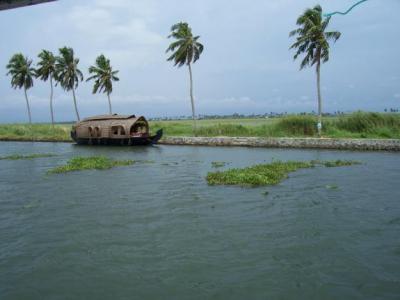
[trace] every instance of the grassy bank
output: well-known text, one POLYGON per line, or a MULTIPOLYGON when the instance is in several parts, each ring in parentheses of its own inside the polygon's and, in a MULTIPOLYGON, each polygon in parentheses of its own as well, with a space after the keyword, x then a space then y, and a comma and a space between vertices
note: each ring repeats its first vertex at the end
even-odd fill
MULTIPOLYGON (((317 137, 316 116, 291 115, 285 117, 262 119, 235 119, 213 120, 202 120, 198 121, 198 125, 197 136, 203 136, 207 137, 218 136, 245 137, 317 137)), ((351 114, 335 117, 325 117, 323 120, 323 136, 335 138, 400 138, 400 114, 363 113, 359 112, 351 114)), ((155 122, 151 123, 153 131, 163 127, 166 135, 173 136, 193 136, 191 121, 187 120, 183 121, 171 121, 155 122)))
MULTIPOLYGON (((316 137, 316 116, 309 116, 292 115, 278 118, 258 119, 224 119, 198 120, 198 125, 197 136, 211 137, 216 136, 245 137, 316 137)), ((335 138, 400 138, 400 114, 367 113, 360 112, 336 117, 324 117, 323 136, 335 138)), ((56 125, 54 129, 48 124, 34 124, 31 131, 29 125, 21 124, 6 124, 0 126, 0 139, 5 140, 25 140, 70 141, 69 133, 71 128, 70 124, 60 125, 56 125)), ((152 133, 163 127, 165 136, 193 136, 192 121, 187 120, 177 121, 162 121, 150 122, 152 133)))
POLYGON ((59 124, 55 125, 54 130, 50 124, 33 124, 32 127, 27 124, 0 124, 0 139, 5 140, 19 140, 26 141, 24 140, 47 141, 71 141, 70 134, 71 124, 59 124))

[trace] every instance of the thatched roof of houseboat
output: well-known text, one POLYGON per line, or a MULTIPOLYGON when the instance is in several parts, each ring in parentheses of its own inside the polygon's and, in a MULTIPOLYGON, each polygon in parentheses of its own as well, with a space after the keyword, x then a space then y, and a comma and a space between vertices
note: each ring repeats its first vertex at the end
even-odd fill
POLYGON ((109 115, 109 114, 107 115, 99 115, 86 118, 81 121, 82 122, 88 121, 103 120, 123 120, 131 119, 135 119, 139 118, 134 115, 121 115, 115 114, 109 115))
POLYGON ((128 115, 109 114, 107 115, 100 115, 89 117, 86 118, 78 122, 77 122, 76 126, 80 127, 95 126, 101 125, 102 126, 106 126, 123 125, 127 127, 131 126, 137 122, 139 121, 144 122, 148 127, 148 123, 144 116, 128 115))

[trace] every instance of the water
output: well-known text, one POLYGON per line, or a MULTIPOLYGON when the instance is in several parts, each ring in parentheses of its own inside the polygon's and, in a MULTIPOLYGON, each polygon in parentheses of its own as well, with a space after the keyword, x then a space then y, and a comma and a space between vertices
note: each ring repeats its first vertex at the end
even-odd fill
POLYGON ((400 299, 400 156, 396 153, 359 152, 168 146, 136 148, 107 148, 81 147, 68 144, 1 142, 0 156, 18 153, 55 153, 59 156, 21 161, 0 161, 0 299, 259 299, 400 299), (362 165, 348 167, 307 169, 292 173, 288 179, 274 187, 252 188, 208 186, 204 178, 213 161, 230 162, 225 168, 261 163, 273 159, 290 160, 333 159, 353 159, 363 161, 362 165), (121 159, 142 160, 139 164, 103 171, 85 171, 59 175, 46 175, 46 171, 77 155, 101 155, 121 159))

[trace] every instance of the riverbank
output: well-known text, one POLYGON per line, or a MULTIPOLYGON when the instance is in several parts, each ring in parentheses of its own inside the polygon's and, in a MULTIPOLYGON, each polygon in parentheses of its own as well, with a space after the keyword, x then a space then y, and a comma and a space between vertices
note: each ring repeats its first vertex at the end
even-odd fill
POLYGON ((400 139, 345 139, 323 138, 268 138, 246 137, 165 137, 158 143, 169 145, 182 145, 205 146, 230 146, 253 147, 278 148, 320 149, 354 150, 371 151, 400 151, 400 139))
MULTIPOLYGON (((226 119, 207 119, 197 120, 197 131, 193 132, 193 121, 187 120, 149 121, 150 128, 153 133, 162 128, 165 137, 189 137, 193 136, 206 137, 246 137, 269 138, 317 138, 316 117, 311 115, 288 115, 288 116, 269 118, 248 118, 226 119)), ((323 118, 323 137, 329 138, 374 139, 400 139, 400 113, 368 113, 358 112, 351 114, 336 116, 327 116, 323 118)), ((56 124, 54 128, 49 124, 33 124, 31 128, 28 124, 0 124, 0 139, 17 141, 22 140, 51 141, 70 141, 70 132, 72 124, 56 124)))
MULTIPOLYGON (((162 138, 158 143, 162 145, 172 145, 207 146, 242 147, 286 148, 303 149, 318 149, 372 151, 400 151, 400 139, 345 139, 323 138, 269 138, 247 137, 167 137, 162 138)), ((8 139, 0 138, 0 141, 17 142, 51 142, 72 143, 72 139, 62 139, 58 140, 50 139, 8 139)))
MULTIPOLYGON (((400 114, 390 113, 368 113, 359 112, 351 114, 329 117, 324 117, 323 138, 317 138, 315 122, 315 116, 307 115, 294 115, 274 118, 222 119, 197 120, 197 131, 193 132, 192 121, 188 120, 160 121, 151 121, 149 125, 153 133, 162 128, 164 132, 164 136, 160 143, 174 145, 238 146, 261 147, 300 148, 366 150, 379 150, 400 151, 400 114)), ((69 142, 73 142, 70 137, 71 124, 57 124, 54 128, 49 124, 34 124, 30 126, 26 124, 2 124, 0 128, 0 141, 7 141, 69 142)))

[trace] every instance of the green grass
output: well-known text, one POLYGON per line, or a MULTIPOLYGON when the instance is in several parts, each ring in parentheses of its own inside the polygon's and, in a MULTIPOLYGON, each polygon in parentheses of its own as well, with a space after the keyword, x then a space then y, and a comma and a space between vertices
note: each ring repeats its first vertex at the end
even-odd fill
POLYGON ((19 140, 24 141, 28 140, 45 141, 71 141, 70 134, 71 129, 71 125, 63 124, 59 124, 55 125, 54 130, 50 124, 33 124, 32 127, 27 124, 0 124, 0 139, 5 140, 19 140))
MULTIPOLYGON (((261 119, 223 119, 201 120, 197 121, 198 127, 196 134, 200 136, 210 137, 214 136, 247 137, 317 137, 317 132, 316 127, 317 117, 309 115, 289 115, 284 117, 261 119)), ((400 114, 392 113, 379 113, 357 112, 347 115, 328 117, 323 117, 323 137, 338 138, 392 138, 396 139, 400 138, 400 114)), ((165 136, 193 136, 192 121, 188 120, 182 121, 169 121, 149 122, 153 132, 163 127, 165 136)))
POLYGON ((65 165, 54 168, 48 171, 49 174, 54 174, 65 173, 74 171, 95 169, 98 170, 103 170, 108 169, 119 166, 124 166, 131 165, 135 162, 132 160, 113 160, 104 156, 93 156, 91 157, 75 157, 69 160, 65 165))
POLYGON ((0 160, 22 160, 33 159, 37 158, 50 157, 55 156, 55 154, 47 153, 40 153, 38 154, 31 154, 27 155, 15 154, 0 157, 0 160))
MULTIPOLYGON (((197 120, 198 128, 195 135, 199 136, 210 137, 217 136, 240 137, 317 137, 316 126, 317 119, 316 116, 306 115, 287 115, 289 116, 275 118, 243 119, 221 119, 197 120)), ((323 117, 323 137, 338 138, 389 138, 400 139, 400 114, 396 113, 376 113, 358 112, 353 114, 331 117, 323 117)), ((71 124, 57 124, 54 129, 48 124, 34 124, 31 129, 29 125, 21 124, 5 124, 0 126, 0 140, 9 140, 64 141, 71 141, 70 134, 71 124)), ((192 120, 180 120, 178 121, 154 121, 150 122, 151 133, 155 133, 160 128, 164 128, 164 136, 193 136, 192 120)))
POLYGON ((322 165, 328 167, 347 166, 355 164, 359 164, 359 162, 338 160, 334 161, 311 161, 307 162, 297 161, 290 161, 284 162, 280 161, 276 161, 266 164, 261 164, 244 168, 235 168, 224 171, 210 172, 207 175, 206 179, 209 185, 225 185, 254 186, 276 185, 284 179, 288 177, 288 174, 299 169, 312 168, 318 165, 322 165))

